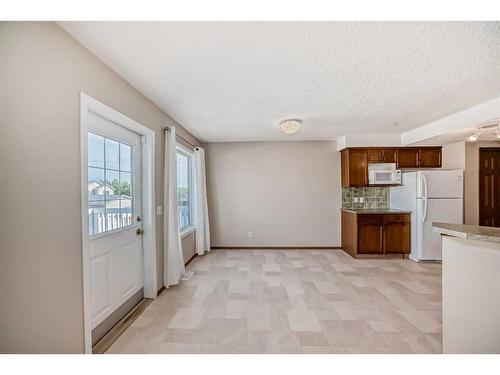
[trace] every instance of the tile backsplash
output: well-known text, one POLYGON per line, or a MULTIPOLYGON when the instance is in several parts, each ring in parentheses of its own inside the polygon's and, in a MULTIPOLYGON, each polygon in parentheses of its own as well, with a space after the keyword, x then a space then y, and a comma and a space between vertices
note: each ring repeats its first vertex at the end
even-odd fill
POLYGON ((342 208, 353 209, 358 209, 389 208, 389 187, 356 187, 354 188, 342 188, 342 208))

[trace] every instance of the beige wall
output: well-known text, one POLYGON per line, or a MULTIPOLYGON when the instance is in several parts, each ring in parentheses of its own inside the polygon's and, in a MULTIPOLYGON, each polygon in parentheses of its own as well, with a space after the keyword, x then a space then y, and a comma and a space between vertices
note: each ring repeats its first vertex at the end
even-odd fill
POLYGON ((207 145, 207 176, 209 203, 211 238, 211 246, 340 246, 340 209, 341 203, 340 180, 340 153, 336 151, 335 142, 243 142, 241 143, 211 143, 207 145), (255 239, 249 239, 247 232, 255 232, 255 239))
MULTIPOLYGON (((90 53, 54 23, 0 23, 0 241, 1 246, 0 257, 0 352, 83 352, 83 318, 80 189, 80 90, 156 131, 156 205, 162 205, 163 126, 174 125, 173 120, 90 53)), ((157 258, 159 287, 161 286, 163 262, 162 237, 162 217, 157 217, 157 258)), ((194 252, 192 235, 186 241, 186 252, 194 252)), ((181 128, 178 133, 196 143, 195 139, 181 128)))
POLYGON ((479 225, 479 148, 484 147, 500 147, 500 142, 466 142, 466 157, 465 180, 465 224, 475 225, 479 225))
POLYGON ((465 142, 463 141, 461 142, 457 142, 444 145, 442 151, 442 167, 446 169, 459 169, 464 170, 466 162, 465 147, 465 142))

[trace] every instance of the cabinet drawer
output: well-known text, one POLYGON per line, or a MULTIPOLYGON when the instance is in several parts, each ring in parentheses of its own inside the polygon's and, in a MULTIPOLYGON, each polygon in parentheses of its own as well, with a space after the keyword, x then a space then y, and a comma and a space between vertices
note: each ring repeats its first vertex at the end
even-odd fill
POLYGON ((398 222, 410 222, 410 215, 408 214, 388 214, 384 215, 384 221, 385 223, 398 222))
POLYGON ((370 223, 383 225, 383 219, 384 215, 378 214, 358 214, 357 217, 357 222, 360 223, 370 223))

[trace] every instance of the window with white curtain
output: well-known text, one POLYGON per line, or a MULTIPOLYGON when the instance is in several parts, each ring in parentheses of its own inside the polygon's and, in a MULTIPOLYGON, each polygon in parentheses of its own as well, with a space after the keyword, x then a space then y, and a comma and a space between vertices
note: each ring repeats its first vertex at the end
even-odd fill
POLYGON ((194 225, 193 214, 193 198, 194 194, 193 183, 193 153, 190 151, 179 145, 177 148, 177 193, 179 216, 179 226, 181 233, 185 232, 191 229, 194 225))

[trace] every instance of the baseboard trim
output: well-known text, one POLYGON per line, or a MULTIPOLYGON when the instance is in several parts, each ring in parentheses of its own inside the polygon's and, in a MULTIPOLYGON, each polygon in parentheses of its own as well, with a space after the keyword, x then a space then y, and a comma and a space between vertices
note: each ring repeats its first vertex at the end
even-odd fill
POLYGON ((225 246, 215 246, 210 249, 233 250, 338 250, 343 249, 339 246, 322 247, 314 246, 301 247, 293 246, 284 247, 270 246, 265 247, 259 246, 247 247, 235 246, 231 247, 225 246))
POLYGON ((360 259, 408 259, 408 254, 358 254, 353 258, 360 259))
POLYGON ((165 292, 166 288, 164 285, 157 291, 157 297, 161 295, 163 292, 164 290, 165 292))
POLYGON ((140 302, 128 313, 107 333, 92 347, 92 354, 104 354, 109 348, 123 333, 126 329, 130 327, 135 320, 140 316, 145 309, 153 300, 149 298, 145 298, 140 302))
POLYGON ((197 253, 195 253, 185 264, 185 266, 189 265, 193 259, 197 256, 197 253))

